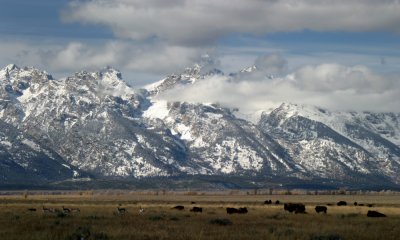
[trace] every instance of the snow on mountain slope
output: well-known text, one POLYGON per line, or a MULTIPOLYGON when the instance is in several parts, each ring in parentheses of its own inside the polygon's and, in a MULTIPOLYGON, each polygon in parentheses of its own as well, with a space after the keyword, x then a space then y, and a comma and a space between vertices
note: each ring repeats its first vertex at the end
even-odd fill
POLYGON ((66 162, 55 152, 37 142, 31 137, 19 131, 12 126, 0 120, 0 165, 5 165, 0 170, 0 178, 3 184, 7 183, 24 182, 37 183, 45 181, 57 181, 88 176, 84 174, 82 175, 79 170, 66 162))
POLYGON ((180 74, 176 74, 170 75, 166 78, 159 81, 155 83, 145 86, 145 89, 153 96, 158 94, 162 92, 175 87, 179 85, 194 84, 199 80, 215 75, 223 75, 222 71, 215 69, 205 69, 202 65, 196 64, 190 68, 186 68, 184 72, 180 74))
MULTIPOLYGON (((49 79, 38 84, 30 80, 12 100, 13 104, 3 103, 2 111, 8 113, 2 115, 3 120, 17 126, 53 149, 67 161, 77 167, 96 174, 108 176, 155 176, 172 174, 177 166, 170 163, 170 159, 174 159, 174 155, 180 156, 182 151, 175 143, 175 139, 170 139, 166 136, 159 135, 142 127, 141 118, 141 108, 149 104, 138 90, 137 93, 122 81, 119 73, 113 69, 107 68, 102 71, 93 73, 84 72, 76 73, 74 77, 58 80, 49 79), (157 149, 158 144, 168 145, 170 150, 157 149)), ((18 76, 23 69, 15 68, 10 81, 19 82, 12 76, 18 76)))
MULTIPOLYGON (((375 132, 376 129, 375 124, 380 124, 380 122, 371 123, 368 119, 375 114, 370 113, 338 112, 331 112, 327 110, 316 107, 292 104, 283 104, 269 114, 264 114, 259 123, 260 127, 265 131, 273 135, 276 140, 288 149, 296 161, 310 171, 319 172, 321 176, 333 174, 345 177, 351 173, 382 175, 399 182, 400 179, 397 173, 400 169, 400 148, 375 132)), ((392 121, 388 128, 395 129, 396 122, 392 121)))
POLYGON ((15 175, 24 173, 38 179, 55 179, 54 172, 67 171, 62 178, 68 178, 75 173, 75 169, 86 171, 100 178, 109 177, 137 178, 155 176, 211 175, 290 178, 299 179, 325 179, 331 181, 400 182, 399 113, 333 112, 321 108, 287 104, 263 114, 258 124, 239 118, 238 113, 217 104, 194 104, 183 102, 166 102, 155 97, 158 93, 183 84, 192 84, 212 74, 222 74, 217 69, 205 70, 200 65, 187 69, 183 73, 170 76, 145 90, 133 89, 122 80, 121 73, 110 67, 97 72, 79 72, 64 79, 54 79, 47 73, 34 68, 20 68, 14 65, 10 65, 0 71, 0 122, 19 133, 3 132, 0 139, 0 152, 4 157, 0 164, 11 171, 2 175, 10 179, 15 175), (40 162, 40 167, 51 166, 40 177, 29 171, 40 162), (19 143, 14 145, 13 139, 19 143), (9 136, 22 136, 18 138, 9 136))
POLYGON ((271 138, 257 129, 254 125, 245 121, 235 118, 230 111, 215 105, 192 104, 177 102, 173 103, 156 102, 143 115, 151 120, 153 125, 160 121, 168 127, 174 135, 183 141, 189 150, 190 154, 188 160, 198 165, 201 169, 200 173, 207 174, 263 174, 267 175, 292 174, 298 173, 301 169, 297 166, 279 145, 271 138))

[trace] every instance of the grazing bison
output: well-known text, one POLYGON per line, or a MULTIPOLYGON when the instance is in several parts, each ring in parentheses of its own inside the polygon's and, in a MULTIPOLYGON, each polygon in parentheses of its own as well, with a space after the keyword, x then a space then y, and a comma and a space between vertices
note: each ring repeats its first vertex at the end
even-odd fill
POLYGON ((276 200, 275 204, 278 205, 280 204, 280 201, 278 200, 276 200))
POLYGON ((184 210, 184 206, 179 205, 174 207, 171 209, 180 210, 184 210))
POLYGON ((360 204, 362 203, 358 204, 358 206, 364 206, 364 204, 360 204))
POLYGON ((226 210, 227 214, 239 213, 238 212, 239 210, 235 208, 233 208, 227 207, 226 210))
POLYGON ((368 207, 373 207, 375 205, 371 204, 367 204, 368 207))
POLYGON ((338 203, 337 201, 337 206, 347 206, 347 202, 343 201, 339 201, 338 203))
POLYGON ((298 213, 305 213, 305 205, 300 203, 285 203, 284 206, 284 210, 289 211, 291 213, 293 212, 297 214, 298 213))
POLYGON ((227 207, 229 208, 226 208, 227 213, 230 214, 235 214, 233 213, 242 214, 246 214, 248 211, 246 207, 237 209, 238 208, 233 208, 227 207))
POLYGON ((326 215, 327 211, 327 207, 325 206, 317 206, 316 205, 315 210, 318 214, 321 212, 325 213, 326 215))
POLYGON ((194 207, 189 211, 194 212, 202 212, 202 208, 200 207, 194 207))
POLYGON ((356 202, 354 202, 354 206, 357 206, 359 204, 356 202))
POLYGON ((246 207, 242 208, 239 208, 238 211, 239 214, 244 214, 248 213, 248 211, 246 207))
POLYGON ((264 201, 264 204, 272 204, 272 201, 271 200, 268 200, 264 201))
POLYGON ((381 213, 377 211, 373 211, 369 210, 367 214, 367 217, 386 217, 386 215, 381 213))
POLYGON ((35 208, 28 208, 28 211, 33 212, 37 211, 37 209, 35 208))

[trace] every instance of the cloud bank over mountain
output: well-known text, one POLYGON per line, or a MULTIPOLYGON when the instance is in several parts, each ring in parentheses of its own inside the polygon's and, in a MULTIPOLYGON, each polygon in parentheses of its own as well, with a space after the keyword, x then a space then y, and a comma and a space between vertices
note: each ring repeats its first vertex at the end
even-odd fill
POLYGON ((229 107, 238 107, 242 113, 250 113, 275 107, 282 102, 288 102, 306 104, 314 104, 331 109, 340 110, 383 111, 392 111, 397 112, 400 105, 400 83, 397 76, 383 75, 375 73, 366 67, 359 65, 347 67, 336 63, 305 66, 290 73, 285 73, 287 62, 283 57, 277 54, 256 58, 255 67, 250 72, 242 71, 233 77, 225 76, 215 76, 207 78, 192 85, 184 85, 166 92, 158 97, 171 101, 206 102, 216 102, 229 107), (275 74, 281 74, 276 77, 271 76, 275 74))
MULTIPOLYGON (((116 67, 124 73, 124 77, 131 85, 142 86, 159 80, 168 74, 177 73, 199 61, 201 55, 207 53, 216 57, 223 71, 227 74, 250 65, 252 60, 258 71, 239 73, 232 80, 225 77, 199 83, 206 91, 203 95, 211 100, 230 103, 237 101, 241 103, 251 95, 252 103, 245 106, 264 106, 266 101, 274 102, 284 100, 308 102, 317 101, 325 105, 362 109, 394 109, 397 103, 398 69, 400 62, 399 40, 400 20, 400 3, 396 0, 373 1, 369 0, 230 0, 205 1, 201 0, 146 0, 82 0, 58 2, 43 0, 53 4, 27 4, 27 9, 19 9, 27 18, 31 17, 38 26, 33 26, 23 18, 16 19, 1 15, 0 51, 2 55, 0 62, 3 66, 12 63, 34 66, 48 70, 58 76, 64 76, 81 69, 95 70, 108 65, 116 67), (60 8, 51 11, 53 5, 60 8), (5 32, 16 34, 8 36, 5 32), (279 54, 265 55, 275 52, 279 54)), ((9 11, 16 11, 15 4, 10 7, 4 6, 9 11)), ((191 94, 181 99, 198 98, 191 94)))

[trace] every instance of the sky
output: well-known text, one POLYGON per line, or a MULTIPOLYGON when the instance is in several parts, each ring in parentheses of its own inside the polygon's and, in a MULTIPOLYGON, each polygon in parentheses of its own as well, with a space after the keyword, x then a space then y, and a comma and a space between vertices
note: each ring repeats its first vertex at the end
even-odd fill
POLYGON ((241 0, 85 0, 2 0, 0 11, 0 65, 5 66, 11 62, 21 66, 33 66, 45 70, 57 78, 65 77, 81 70, 95 71, 106 66, 113 66, 121 71, 125 81, 137 87, 159 80, 169 74, 179 72, 197 62, 206 54, 213 58, 217 68, 228 74, 253 65, 258 66, 258 73, 240 75, 234 80, 222 77, 210 79, 195 87, 184 88, 186 94, 171 93, 164 96, 178 100, 219 102, 228 106, 238 105, 248 111, 267 108, 269 104, 287 101, 309 104, 319 104, 330 108, 359 110, 396 111, 400 105, 399 95, 400 37, 400 0, 241 0), (268 79, 264 76, 273 74, 276 78, 268 79), (193 94, 203 90, 205 94, 193 94))

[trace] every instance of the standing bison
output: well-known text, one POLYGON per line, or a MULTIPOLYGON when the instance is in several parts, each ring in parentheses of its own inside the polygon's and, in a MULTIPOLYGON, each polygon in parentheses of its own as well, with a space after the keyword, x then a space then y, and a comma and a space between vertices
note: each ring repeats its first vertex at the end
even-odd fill
POLYGON ((233 208, 227 207, 229 208, 226 208, 227 213, 230 214, 236 213, 241 214, 246 214, 248 211, 246 207, 237 209, 238 208, 233 208))
POLYGON ((322 212, 326 214, 327 212, 327 207, 325 206, 317 206, 316 205, 315 210, 318 214, 322 212))
POLYGON ((337 204, 337 206, 347 206, 347 202, 343 201, 339 201, 337 204))
POLYGON ((194 212, 202 212, 203 209, 200 207, 194 207, 189 211, 194 212))
POLYGON ((300 203, 285 203, 284 206, 284 210, 289 212, 291 213, 293 212, 297 214, 298 213, 305 213, 305 205, 300 203))

